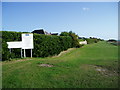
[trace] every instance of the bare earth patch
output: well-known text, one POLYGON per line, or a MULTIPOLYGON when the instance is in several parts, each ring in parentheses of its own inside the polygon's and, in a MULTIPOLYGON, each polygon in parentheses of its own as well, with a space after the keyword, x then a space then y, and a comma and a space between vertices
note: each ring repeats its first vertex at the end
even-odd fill
POLYGON ((101 66, 95 65, 97 66, 92 65, 90 65, 94 67, 96 71, 100 72, 102 75, 109 76, 118 76, 118 73, 115 71, 108 70, 108 69, 101 66))
POLYGON ((44 67, 53 67, 53 65, 47 64, 39 64, 39 66, 44 67))
POLYGON ((70 51, 76 49, 74 48, 69 48, 68 50, 60 52, 61 53, 56 56, 52 56, 55 57, 59 57, 64 54, 70 52, 70 51))
POLYGON ((19 59, 21 60, 16 60, 16 62, 22 61, 31 60, 33 59, 19 59))

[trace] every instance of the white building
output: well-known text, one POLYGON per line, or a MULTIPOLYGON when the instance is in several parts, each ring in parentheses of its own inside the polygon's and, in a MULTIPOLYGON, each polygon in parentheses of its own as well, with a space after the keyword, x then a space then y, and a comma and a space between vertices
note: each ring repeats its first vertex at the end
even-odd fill
POLYGON ((85 41, 80 41, 79 44, 81 44, 86 45, 87 43, 86 39, 85 41))

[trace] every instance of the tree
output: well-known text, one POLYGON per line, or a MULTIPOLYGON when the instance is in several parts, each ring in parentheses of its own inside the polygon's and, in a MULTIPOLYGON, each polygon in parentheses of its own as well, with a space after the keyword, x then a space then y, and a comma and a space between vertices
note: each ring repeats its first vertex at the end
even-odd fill
POLYGON ((69 33, 64 31, 65 32, 61 32, 60 36, 69 36, 69 33))
POLYGON ((63 31, 65 32, 61 32, 60 36, 70 36, 71 37, 73 41, 72 46, 75 47, 80 47, 80 45, 78 39, 78 35, 77 35, 73 32, 71 31, 67 32, 63 31))

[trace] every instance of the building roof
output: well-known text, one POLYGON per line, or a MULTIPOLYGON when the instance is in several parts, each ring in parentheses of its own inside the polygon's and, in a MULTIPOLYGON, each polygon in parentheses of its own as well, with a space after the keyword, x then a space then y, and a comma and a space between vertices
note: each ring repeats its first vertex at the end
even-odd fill
POLYGON ((35 30, 31 32, 34 33, 41 34, 50 35, 58 35, 58 33, 49 33, 46 31, 42 29, 38 29, 40 30, 35 30))
POLYGON ((47 34, 49 33, 45 31, 42 29, 38 29, 40 30, 35 30, 31 33, 43 34, 47 34))

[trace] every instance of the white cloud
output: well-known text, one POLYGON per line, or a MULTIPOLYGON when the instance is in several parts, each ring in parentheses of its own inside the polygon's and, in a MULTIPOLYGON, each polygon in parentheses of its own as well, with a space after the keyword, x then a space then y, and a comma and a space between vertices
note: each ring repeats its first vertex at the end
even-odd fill
POLYGON ((83 7, 82 9, 83 11, 87 11, 91 9, 89 8, 83 7))

